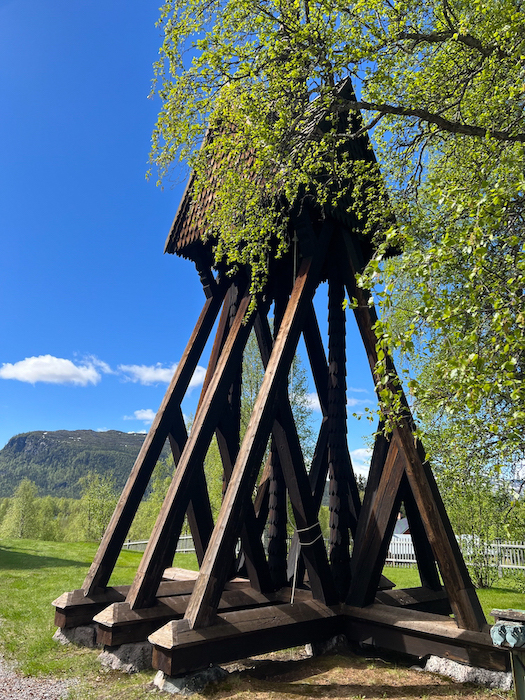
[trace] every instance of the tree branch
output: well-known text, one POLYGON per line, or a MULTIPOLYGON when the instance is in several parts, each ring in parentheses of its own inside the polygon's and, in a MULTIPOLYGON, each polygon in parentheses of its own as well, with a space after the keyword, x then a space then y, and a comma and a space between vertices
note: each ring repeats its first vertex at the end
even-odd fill
POLYGON ((512 134, 507 131, 494 130, 449 120, 439 115, 424 109, 361 101, 354 101, 348 100, 344 102, 351 110, 366 110, 379 112, 382 115, 390 114, 408 117, 414 117, 430 124, 434 124, 444 131, 452 133, 484 138, 488 136, 499 141, 518 143, 525 143, 525 133, 512 134))
POLYGON ((487 57, 496 51, 501 58, 505 57, 507 54, 497 47, 492 47, 488 48, 483 45, 480 40, 470 34, 463 34, 455 32, 451 29, 446 31, 437 31, 428 33, 410 32, 401 32, 396 36, 396 40, 409 41, 413 41, 415 45, 422 43, 442 43, 453 38, 458 42, 476 50, 485 57, 487 57))

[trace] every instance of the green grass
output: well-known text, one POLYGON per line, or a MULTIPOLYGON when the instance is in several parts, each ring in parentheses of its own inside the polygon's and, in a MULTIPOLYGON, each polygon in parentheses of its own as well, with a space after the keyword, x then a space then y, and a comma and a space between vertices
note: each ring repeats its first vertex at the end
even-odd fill
MULTIPOLYGON (((62 543, 22 540, 1 540, 0 548, 0 650, 9 658, 17 661, 20 670, 23 674, 81 678, 81 682, 71 690, 73 697, 89 700, 110 697, 114 700, 141 700, 150 697, 150 686, 154 673, 150 672, 128 676, 113 672, 102 674, 97 658, 100 650, 92 650, 71 645, 61 646, 51 639, 55 629, 52 601, 64 592, 80 588, 97 548, 95 543, 62 543)), ((495 607, 508 607, 525 608, 525 595, 501 586, 478 592, 486 615, 495 607)), ((120 556, 111 579, 113 585, 131 583, 142 555, 138 552, 123 551, 120 556)), ((401 588, 420 585, 416 569, 387 568, 384 573, 401 588)), ((197 563, 194 554, 182 554, 175 557, 174 566, 196 569, 197 563)))
MULTIPOLYGON (((477 592, 482 608, 487 619, 491 625, 494 621, 493 617, 490 614, 491 610, 497 608, 505 609, 510 608, 521 609, 525 609, 525 595, 515 588, 511 587, 512 583, 509 579, 501 581, 497 581, 492 588, 484 589, 478 589, 477 592), (509 588, 503 585, 508 584, 509 588)), ((383 572, 385 576, 395 583, 397 588, 404 588, 413 587, 421 585, 419 575, 417 569, 412 567, 385 567, 383 572)))

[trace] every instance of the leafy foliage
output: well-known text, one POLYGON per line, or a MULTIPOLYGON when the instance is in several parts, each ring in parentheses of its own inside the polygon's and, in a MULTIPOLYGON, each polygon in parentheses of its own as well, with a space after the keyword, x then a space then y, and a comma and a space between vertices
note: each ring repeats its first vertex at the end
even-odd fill
MULTIPOLYGON (((208 186, 211 163, 219 164, 213 185, 217 204, 207 225, 216 238, 216 259, 232 265, 251 264, 255 291, 263 285, 269 257, 279 255, 288 244, 287 218, 294 203, 310 192, 323 207, 335 204, 343 188, 352 190, 354 210, 368 232, 378 231, 378 253, 358 283, 373 290, 383 314, 376 327, 379 343, 375 380, 384 416, 393 421, 401 404, 390 383, 389 353, 394 351, 405 365, 407 387, 457 527, 464 532, 471 506, 490 517, 500 514, 496 529, 516 527, 508 489, 500 484, 524 458, 525 386, 523 371, 525 342, 525 190, 523 148, 525 141, 525 13, 521 0, 359 0, 347 4, 334 0, 254 0, 167 0, 160 12, 164 39, 156 69, 156 86, 164 104, 153 137, 152 157, 162 178, 179 159, 195 168, 197 189, 208 186), (371 164, 343 158, 356 136, 341 128, 339 109, 362 110, 363 121, 349 121, 360 133, 370 130, 383 179, 371 164), (462 514, 456 506, 458 475, 468 492, 462 514), (350 75, 358 94, 337 94, 338 84, 350 75), (385 264, 382 259, 388 246, 402 250, 404 255, 385 264), (328 115, 325 130, 312 128, 314 113, 328 115), (389 203, 385 206, 381 181, 388 188, 389 203), (395 211, 396 222, 388 221, 389 206, 395 211), (202 145, 208 125, 212 136, 202 145)), ((487 537, 495 535, 485 519, 475 525, 487 537)))
POLYGON ((90 472, 81 479, 82 495, 80 502, 80 522, 83 535, 82 539, 86 541, 101 540, 117 502, 117 493, 114 479, 109 475, 102 476, 96 473, 90 472))
MULTIPOLYGON (((440 356, 438 371, 451 388, 440 404, 450 406, 449 397, 475 414, 501 405, 502 394, 516 407, 505 414, 510 428, 518 434, 524 417, 521 360, 523 341, 523 180, 525 33, 524 9, 515 0, 466 2, 462 0, 363 0, 342 4, 336 0, 316 1, 168 0, 161 9, 160 24, 165 32, 154 83, 163 102, 153 140, 152 158, 163 177, 179 159, 195 168, 197 190, 210 183, 210 162, 218 169, 213 183, 216 205, 207 228, 217 236, 216 260, 252 266, 254 291, 263 286, 269 256, 278 256, 288 243, 286 224, 291 205, 307 190, 322 204, 333 204, 351 182, 354 208, 366 230, 387 229, 385 245, 397 245, 405 251, 401 262, 386 271, 383 301, 387 309, 404 278, 413 290, 411 311, 404 315, 404 324, 386 333, 385 342, 409 354, 416 345, 422 353, 436 343, 456 349, 440 356), (374 144, 398 223, 390 228, 374 165, 341 156, 355 138, 336 116, 342 108, 361 109, 365 118, 360 131, 374 129, 374 144), (361 95, 340 97, 338 84, 351 75, 361 95), (328 115, 325 129, 313 129, 312 113, 328 115), (208 125, 212 136, 202 145, 208 125), (477 347, 482 339, 487 340, 481 354, 477 347), (367 193, 375 202, 367 207, 367 193)), ((373 287, 381 267, 381 249, 361 284, 373 287)), ((376 379, 382 383, 386 359, 377 368, 376 379)), ((411 385, 421 396, 426 390, 420 383, 411 385)))

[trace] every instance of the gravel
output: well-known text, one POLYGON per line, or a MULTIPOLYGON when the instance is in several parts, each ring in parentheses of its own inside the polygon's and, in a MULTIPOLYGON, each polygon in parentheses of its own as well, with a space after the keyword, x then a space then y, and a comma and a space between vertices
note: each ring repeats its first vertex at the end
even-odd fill
POLYGON ((12 666, 8 664, 2 656, 0 656, 0 700, 64 700, 67 696, 70 687, 75 681, 63 681, 46 678, 42 678, 22 677, 16 674, 12 666))

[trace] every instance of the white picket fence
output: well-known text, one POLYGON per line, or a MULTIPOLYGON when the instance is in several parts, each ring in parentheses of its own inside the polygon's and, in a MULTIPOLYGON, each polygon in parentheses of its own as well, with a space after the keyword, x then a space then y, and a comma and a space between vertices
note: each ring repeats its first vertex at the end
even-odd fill
MULTIPOLYGON (((505 542, 497 541, 487 545, 483 553, 484 560, 491 566, 497 567, 500 574, 505 570, 525 570, 525 542, 505 542)), ((394 535, 390 544, 386 560, 387 565, 400 567, 413 565, 417 563, 411 535, 394 535)), ((479 543, 468 536, 459 536, 458 540, 466 563, 473 563, 475 556, 479 557, 479 543)), ((182 535, 179 540, 176 552, 181 553, 189 553, 195 551, 191 535, 182 535)), ((123 549, 139 551, 144 551, 148 540, 128 541, 124 543, 123 549)))
MULTIPOLYGON (((484 549, 480 550, 480 542, 469 536, 459 536, 458 541, 464 557, 467 564, 472 563, 481 556, 488 565, 496 567, 500 573, 504 570, 525 570, 525 542, 509 542, 495 541, 486 545, 484 549)), ((417 563, 411 535, 394 535, 389 548, 386 563, 391 566, 409 566, 417 563)))
MULTIPOLYGON (((195 551, 193 540, 191 535, 182 535, 179 539, 176 551, 178 553, 190 553, 195 551)), ((149 540, 141 540, 139 541, 126 541, 121 548, 133 551, 144 551, 149 540)))

